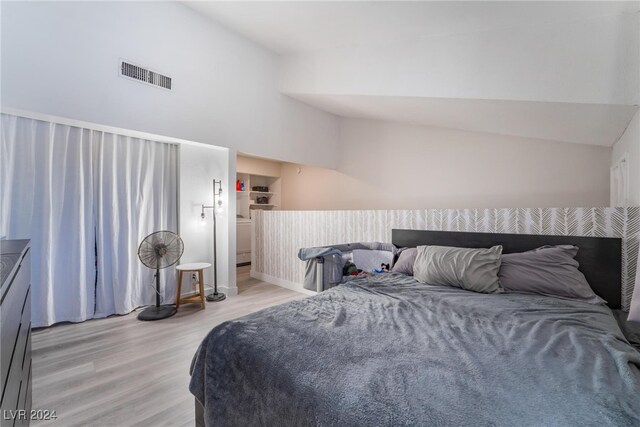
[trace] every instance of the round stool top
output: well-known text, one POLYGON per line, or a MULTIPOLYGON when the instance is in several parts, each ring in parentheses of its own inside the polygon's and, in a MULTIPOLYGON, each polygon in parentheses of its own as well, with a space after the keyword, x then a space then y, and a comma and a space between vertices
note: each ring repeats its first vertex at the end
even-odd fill
POLYGON ((191 263, 183 264, 176 266, 177 271, 178 270, 185 271, 193 271, 205 269, 211 267, 211 263, 206 263, 202 262, 200 263, 191 263))

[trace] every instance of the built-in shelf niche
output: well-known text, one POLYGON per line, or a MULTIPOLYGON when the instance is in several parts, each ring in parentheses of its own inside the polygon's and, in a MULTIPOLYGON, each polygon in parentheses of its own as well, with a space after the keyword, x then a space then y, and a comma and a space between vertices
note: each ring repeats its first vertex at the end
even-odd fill
POLYGON ((269 210, 277 210, 280 203, 280 194, 281 186, 279 177, 264 176, 260 175, 245 173, 237 173, 237 179, 244 183, 244 191, 236 191, 238 221, 247 220, 251 218, 251 212, 256 209, 269 210), (267 187, 270 191, 253 191, 252 188, 256 186, 267 187), (257 203, 258 198, 267 197, 269 203, 257 203))

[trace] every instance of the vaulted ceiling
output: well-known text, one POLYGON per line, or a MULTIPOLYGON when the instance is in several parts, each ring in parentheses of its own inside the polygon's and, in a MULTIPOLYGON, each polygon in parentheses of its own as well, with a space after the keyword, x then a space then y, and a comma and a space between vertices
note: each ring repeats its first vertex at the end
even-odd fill
POLYGON ((434 2, 273 2, 187 2, 188 6, 278 54, 281 62, 281 93, 343 117, 367 118, 575 143, 611 146, 622 133, 635 113, 640 100, 640 1, 618 2, 476 2, 472 1, 434 2))

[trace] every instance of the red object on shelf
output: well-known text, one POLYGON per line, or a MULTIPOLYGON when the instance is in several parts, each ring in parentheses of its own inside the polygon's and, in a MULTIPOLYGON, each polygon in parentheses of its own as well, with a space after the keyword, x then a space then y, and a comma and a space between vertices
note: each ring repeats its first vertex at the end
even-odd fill
POLYGON ((236 191, 241 191, 241 185, 240 180, 237 180, 236 183, 236 191))

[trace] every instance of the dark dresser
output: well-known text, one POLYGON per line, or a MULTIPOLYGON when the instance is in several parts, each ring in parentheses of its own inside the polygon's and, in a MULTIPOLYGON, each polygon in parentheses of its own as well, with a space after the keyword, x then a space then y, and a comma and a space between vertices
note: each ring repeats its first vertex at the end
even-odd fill
POLYGON ((29 240, 0 240, 1 281, 0 296, 0 336, 1 344, 0 348, 1 384, 2 392, 0 405, 1 411, 2 426, 20 426, 29 424, 29 413, 31 409, 31 278, 30 248, 29 240))

